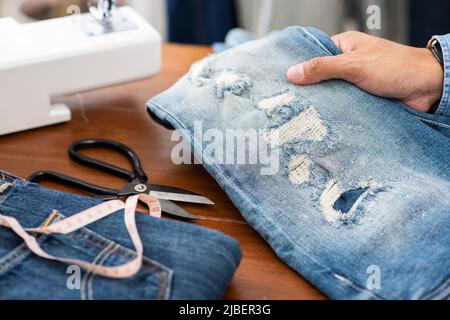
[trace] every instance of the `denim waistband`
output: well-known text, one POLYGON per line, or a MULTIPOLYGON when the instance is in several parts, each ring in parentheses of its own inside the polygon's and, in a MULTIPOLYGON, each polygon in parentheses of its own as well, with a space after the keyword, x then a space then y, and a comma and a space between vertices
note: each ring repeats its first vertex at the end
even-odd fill
POLYGON ((12 186, 16 184, 16 183, 20 183, 22 184, 26 182, 26 181, 22 179, 7 172, 3 171, 0 170, 0 200, 2 196, 6 195, 7 192, 11 190, 12 186))
POLYGON ((0 183, 8 183, 12 184, 18 181, 24 182, 24 179, 20 178, 9 173, 4 171, 0 170, 0 183))

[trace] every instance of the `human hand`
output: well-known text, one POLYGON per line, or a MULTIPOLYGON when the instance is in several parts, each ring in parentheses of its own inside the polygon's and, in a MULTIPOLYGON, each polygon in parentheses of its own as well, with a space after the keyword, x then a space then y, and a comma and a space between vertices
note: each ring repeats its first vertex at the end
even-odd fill
POLYGON ((290 68, 287 75, 290 82, 300 85, 309 85, 318 83, 325 80, 334 79, 342 79, 352 83, 366 91, 379 96, 398 99, 408 106, 418 111, 428 112, 440 101, 443 91, 444 73, 442 67, 432 53, 426 48, 414 48, 358 32, 346 32, 332 37, 333 41, 343 54, 337 56, 316 58, 290 68))

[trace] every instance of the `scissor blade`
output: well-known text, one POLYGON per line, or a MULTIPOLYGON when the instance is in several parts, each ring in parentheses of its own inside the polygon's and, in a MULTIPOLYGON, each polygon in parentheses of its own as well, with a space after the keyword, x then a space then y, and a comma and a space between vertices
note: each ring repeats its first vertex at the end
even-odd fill
POLYGON ((207 198, 198 194, 183 189, 172 187, 162 186, 156 185, 152 185, 150 195, 163 200, 169 200, 179 202, 184 202, 189 203, 210 205, 214 205, 214 202, 207 198))
POLYGON ((149 194, 161 200, 167 200, 179 202, 192 203, 197 204, 214 205, 214 203, 207 198, 200 196, 189 195, 173 193, 159 192, 153 191, 149 194))
POLYGON ((167 214, 183 219, 188 220, 198 220, 199 218, 180 207, 174 203, 170 201, 159 199, 162 211, 167 214))

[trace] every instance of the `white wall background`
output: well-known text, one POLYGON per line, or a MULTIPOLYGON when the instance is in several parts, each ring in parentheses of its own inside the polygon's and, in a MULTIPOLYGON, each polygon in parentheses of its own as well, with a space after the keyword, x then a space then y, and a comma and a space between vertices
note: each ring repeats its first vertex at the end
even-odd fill
MULTIPOLYGON (((267 33, 268 30, 281 29, 292 25, 311 26, 318 28, 329 34, 333 34, 353 29, 354 24, 346 17, 345 6, 345 0, 238 0, 239 18, 241 25, 260 35, 267 33), (269 18, 264 12, 271 11, 269 18)), ((364 20, 367 16, 366 10, 368 6, 374 4, 380 6, 382 13, 382 30, 368 30, 363 28, 363 31, 402 42, 406 42, 408 35, 408 29, 407 0, 356 0, 360 3, 361 9, 360 15, 364 20)))
MULTIPOLYGON (((344 9, 344 0, 236 0, 239 13, 239 21, 241 26, 259 35, 263 35, 271 30, 278 29, 293 25, 312 26, 319 28, 329 34, 333 34, 344 31, 351 23, 346 19, 344 9)), ((407 40, 407 0, 361 0, 361 8, 366 8, 371 4, 378 4, 383 10, 382 30, 377 31, 364 30, 381 36, 402 42, 407 40)), ((126 0, 130 5, 134 7, 153 25, 167 38, 167 28, 165 0, 126 0)), ((0 15, 14 16, 20 22, 30 21, 20 13, 18 8, 23 0, 0 0, 0 15)), ((361 11, 362 18, 366 13, 361 11)))
MULTIPOLYGON (((351 25, 345 15, 344 4, 345 0, 236 0, 238 11, 239 25, 261 36, 273 30, 281 29, 293 25, 310 26, 318 28, 329 34, 335 34, 347 30, 351 25)), ((408 38, 407 0, 359 0, 361 4, 362 11, 360 15, 364 18, 366 14, 365 10, 369 5, 376 4, 382 9, 382 30, 360 30, 379 36, 402 42, 406 42, 408 38)), ((129 0, 130 4, 136 8, 165 36, 167 36, 165 0, 129 0)))
POLYGON ((129 5, 135 8, 163 35, 166 40, 167 37, 167 28, 166 9, 165 0, 128 0, 129 5))
POLYGON ((340 31, 340 25, 343 17, 342 6, 342 0, 239 0, 238 4, 240 24, 244 27, 253 31, 258 34, 264 33, 269 30, 280 29, 293 25, 312 26, 317 27, 330 34, 340 31), (263 12, 268 10, 272 2, 271 14, 269 19, 265 16, 263 12), (266 21, 260 24, 261 18, 266 21))

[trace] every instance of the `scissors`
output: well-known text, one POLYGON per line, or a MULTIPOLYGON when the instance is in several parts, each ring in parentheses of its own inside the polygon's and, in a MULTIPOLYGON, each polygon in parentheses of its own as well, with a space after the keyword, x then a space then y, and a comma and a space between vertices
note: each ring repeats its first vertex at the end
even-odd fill
POLYGON ((161 207, 163 212, 169 215, 186 220, 198 220, 199 218, 180 207, 172 201, 179 202, 207 205, 215 205, 212 201, 201 195, 179 188, 168 186, 152 184, 149 182, 149 178, 142 168, 141 162, 137 154, 130 148, 118 142, 109 140, 97 139, 89 139, 75 142, 69 149, 69 155, 72 160, 82 165, 96 169, 127 180, 130 182, 120 189, 113 189, 97 185, 59 173, 50 171, 44 171, 36 172, 28 178, 28 181, 36 183, 48 180, 80 189, 95 195, 104 201, 141 194, 148 194, 156 198, 160 201, 161 207), (80 151, 87 149, 106 149, 114 151, 126 156, 131 161, 133 169, 132 171, 127 170, 81 154, 80 151))

